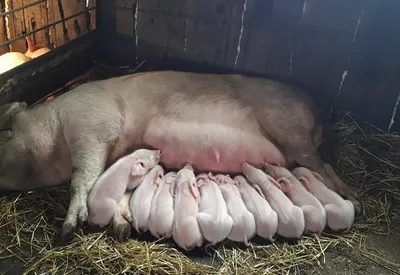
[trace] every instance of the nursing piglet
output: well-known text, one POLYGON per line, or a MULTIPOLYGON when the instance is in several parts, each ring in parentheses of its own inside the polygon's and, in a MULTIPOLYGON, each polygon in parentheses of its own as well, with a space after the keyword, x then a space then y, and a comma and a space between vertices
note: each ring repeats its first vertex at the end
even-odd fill
POLYGON ((161 183, 157 189, 152 201, 149 219, 149 230, 153 236, 157 238, 161 238, 165 237, 170 238, 172 235, 172 230, 174 215, 174 206, 173 195, 175 184, 176 176, 176 172, 170 172, 164 175, 164 179, 161 183))
POLYGON ((277 231, 278 227, 278 218, 277 214, 271 207, 266 200, 264 195, 259 188, 255 188, 242 176, 236 176, 233 180, 237 183, 240 194, 246 207, 253 215, 255 219, 256 225, 256 231, 257 235, 261 237, 270 240, 272 243, 275 239, 275 235, 277 231))
POLYGON ((256 224, 255 219, 253 215, 246 207, 242 199, 236 183, 229 175, 217 174, 219 175, 214 176, 215 179, 221 192, 227 207, 228 213, 231 217, 233 221, 233 226, 228 238, 233 241, 239 242, 243 242, 246 246, 250 245, 249 240, 255 236, 256 232, 256 224))
POLYGON ((199 212, 197 216, 197 220, 204 238, 213 245, 224 240, 231 232, 233 225, 233 220, 228 214, 225 202, 221 192, 216 183, 206 174, 199 174, 196 178, 198 187, 200 192, 199 208, 199 212))
POLYGON ((283 167, 273 165, 266 163, 265 166, 265 171, 277 181, 281 185, 282 189, 286 195, 293 203, 295 205, 301 208, 303 212, 305 221, 305 233, 315 233, 320 234, 324 229, 326 225, 326 213, 324 208, 318 199, 305 189, 305 188, 296 178, 290 171, 283 167))
POLYGON ((142 182, 136 189, 133 194, 130 200, 130 208, 132 215, 132 225, 138 233, 148 232, 148 225, 152 202, 154 196, 157 189, 164 179, 164 169, 159 165, 157 165, 149 171, 144 177, 142 182))
POLYGON ((104 172, 100 176, 95 183, 88 196, 88 207, 89 213, 88 222, 92 225, 98 225, 102 227, 110 223, 119 203, 127 189, 131 190, 138 186, 147 172, 158 164, 160 157, 160 150, 155 150, 139 149, 128 155, 119 159, 104 172))
POLYGON ((292 171, 293 175, 300 181, 307 190, 319 200, 325 209, 327 218, 327 225, 331 230, 336 231, 346 231, 350 229, 355 217, 355 212, 353 204, 349 200, 345 200, 336 193, 325 186, 323 177, 317 173, 312 171, 307 168, 302 167, 298 167, 292 171))
POLYGON ((288 238, 300 238, 304 232, 305 226, 304 216, 302 210, 291 202, 282 191, 281 186, 270 176, 265 173, 261 170, 254 167, 248 163, 244 163, 242 166, 243 172, 250 183, 256 188, 260 188, 260 189, 273 210, 278 214, 278 226, 277 233, 282 236, 288 238))
POLYGON ((203 242, 203 237, 196 218, 198 214, 198 205, 200 197, 200 193, 196 183, 196 179, 191 165, 187 164, 185 167, 178 171, 175 182, 174 199, 174 212, 173 235, 174 241, 182 248, 188 251, 193 249, 196 246, 200 247, 203 242))

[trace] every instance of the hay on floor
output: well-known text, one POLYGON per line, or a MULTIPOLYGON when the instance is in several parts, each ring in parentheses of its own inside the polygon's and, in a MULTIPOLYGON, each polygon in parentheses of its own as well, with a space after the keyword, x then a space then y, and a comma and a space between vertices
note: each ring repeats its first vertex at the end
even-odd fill
POLYGON ((217 246, 211 253, 211 264, 195 263, 177 249, 173 242, 146 242, 133 239, 124 243, 115 242, 110 229, 94 232, 87 228, 75 235, 74 239, 67 243, 61 242, 59 234, 69 201, 69 190, 67 185, 40 191, 21 193, 10 193, 0 198, 0 260, 16 260, 23 263, 27 272, 46 274, 119 274, 124 273, 133 274, 279 274, 304 270, 310 271, 320 270, 329 252, 336 251, 350 254, 358 250, 365 259, 371 260, 390 270, 399 270, 399 265, 378 256, 365 242, 366 238, 372 234, 395 234, 395 230, 400 224, 398 197, 400 193, 399 181, 400 173, 400 136, 386 134, 372 127, 367 131, 362 129, 349 114, 340 114, 339 120, 332 125, 338 137, 338 163, 333 163, 341 178, 359 191, 363 208, 362 216, 357 219, 354 227, 350 232, 341 235, 325 232, 320 236, 305 236, 293 243, 278 241, 273 244, 259 245, 254 244, 247 248, 239 248, 229 242, 217 246))

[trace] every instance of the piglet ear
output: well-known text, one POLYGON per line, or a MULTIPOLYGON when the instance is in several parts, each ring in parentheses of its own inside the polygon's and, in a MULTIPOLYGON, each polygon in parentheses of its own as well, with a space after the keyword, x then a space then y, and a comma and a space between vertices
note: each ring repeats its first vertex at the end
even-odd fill
POLYGON ((175 196, 175 191, 176 181, 174 180, 170 185, 170 192, 173 197, 175 196))
POLYGON ((272 177, 268 175, 267 176, 271 183, 275 185, 275 186, 281 190, 282 190, 282 188, 280 184, 272 177))
POLYGON ((161 180, 163 179, 163 173, 158 172, 157 174, 156 172, 156 174, 153 181, 154 184, 159 185, 161 180))
POLYGON ((266 199, 265 196, 261 190, 262 189, 258 186, 260 185, 254 184, 253 186, 258 193, 259 193, 262 198, 263 196, 263 199, 266 199))
POLYGON ((292 189, 292 188, 291 184, 287 178, 283 177, 278 180, 278 181, 281 186, 282 191, 286 194, 290 194, 292 189))
POLYGON ((307 179, 304 177, 299 177, 298 179, 300 183, 304 186, 306 190, 310 191, 311 190, 311 186, 307 179))
POLYGON ((147 173, 146 172, 144 165, 136 158, 132 158, 132 164, 131 175, 134 176, 142 176, 147 173))
POLYGON ((196 184, 194 183, 192 183, 188 182, 189 186, 190 186, 191 192, 194 198, 197 199, 200 197, 200 194, 196 184))
POLYGON ((206 185, 205 181, 202 179, 198 179, 197 182, 197 187, 200 188, 205 185, 206 185))
POLYGON ((210 171, 208 175, 209 179, 210 179, 215 182, 217 181, 216 175, 215 177, 210 171))
POLYGON ((312 173, 316 179, 317 179, 323 183, 324 182, 324 178, 318 173, 316 172, 312 172, 312 173))

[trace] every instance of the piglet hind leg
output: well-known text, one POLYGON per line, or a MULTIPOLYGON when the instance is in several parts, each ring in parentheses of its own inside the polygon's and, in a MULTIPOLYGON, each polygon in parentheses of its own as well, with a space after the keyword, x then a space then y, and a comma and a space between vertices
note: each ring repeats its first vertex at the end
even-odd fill
POLYGON ((130 191, 126 191, 123 198, 118 205, 117 211, 116 212, 113 217, 112 222, 113 231, 116 237, 119 242, 122 242, 130 238, 131 232, 132 227, 131 229, 132 216, 130 212, 129 205, 129 201, 132 195, 133 191, 131 189, 130 191))
POLYGON ((95 182, 102 172, 104 168, 107 155, 107 149, 105 144, 96 143, 96 139, 90 142, 80 143, 78 147, 72 148, 72 164, 73 170, 70 188, 70 202, 66 217, 63 226, 61 235, 64 240, 71 238, 73 233, 77 230, 78 222, 82 224, 87 221, 88 217, 87 198, 89 193, 95 182))

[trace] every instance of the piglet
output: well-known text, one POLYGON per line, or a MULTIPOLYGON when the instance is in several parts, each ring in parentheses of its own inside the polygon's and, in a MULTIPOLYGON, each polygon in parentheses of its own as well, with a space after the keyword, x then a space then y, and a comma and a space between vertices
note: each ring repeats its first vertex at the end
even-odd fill
POLYGON ((131 231, 132 215, 130 209, 129 202, 133 193, 133 190, 127 190, 118 205, 118 207, 112 219, 112 225, 113 231, 117 238, 120 242, 127 240, 130 236, 131 235, 131 231))
POLYGON ((160 150, 155 150, 139 149, 128 155, 119 159, 104 172, 100 176, 95 183, 88 196, 88 205, 89 215, 88 220, 89 224, 103 227, 111 222, 113 216, 117 209, 119 203, 127 189, 130 190, 134 189, 140 183, 147 172, 158 164, 160 157, 160 150))
POLYGON ((239 242, 243 242, 246 246, 250 245, 249 240, 255 236, 256 232, 256 224, 255 219, 253 215, 246 207, 242 199, 236 183, 229 175, 217 174, 219 175, 213 176, 218 185, 223 197, 227 207, 228 213, 231 217, 233 221, 233 226, 228 238, 233 241, 239 242))
POLYGON ((265 173, 261 170, 254 167, 248 163, 244 163, 242 166, 243 173, 251 184, 256 188, 260 188, 260 189, 273 210, 278 214, 278 226, 277 233, 282 236, 288 238, 300 238, 304 232, 305 226, 304 216, 302 210, 291 202, 282 191, 281 186, 270 176, 265 173))
POLYGON ((149 230, 153 236, 157 238, 161 238, 165 237, 170 238, 172 235, 172 230, 174 215, 174 208, 173 195, 176 177, 176 172, 170 172, 164 175, 164 179, 161 183, 157 189, 152 201, 149 219, 149 230))
POLYGON ((203 237, 196 218, 198 214, 198 205, 200 197, 200 193, 196 183, 196 180, 192 166, 188 163, 185 167, 178 171, 175 182, 174 199, 174 212, 173 235, 174 241, 182 248, 188 251, 193 249, 196 246, 200 247, 203 242, 203 237))
POLYGON ((133 194, 130 200, 130 208, 132 215, 132 224, 138 233, 143 233, 148 231, 148 225, 152 202, 154 196, 157 189, 164 179, 164 169, 159 165, 157 165, 149 171, 144 177, 143 181, 141 183, 136 189, 133 194))
POLYGON ((28 57, 21 53, 17 52, 9 52, 0 56, 0 74, 4 73, 30 60, 32 59, 28 57))
POLYGON ((319 174, 308 169, 304 167, 299 167, 294 169, 293 169, 292 173, 303 185, 306 189, 320 201, 324 208, 326 212, 327 221, 327 225, 331 230, 336 231, 347 231, 350 229, 355 217, 355 210, 353 205, 350 200, 345 200, 339 196, 339 195, 325 186, 323 177, 319 174))
POLYGON ((33 42, 29 37, 26 37, 27 44, 28 48, 26 52, 25 51, 25 56, 26 56, 32 59, 36 58, 48 52, 50 52, 50 49, 46 47, 41 48, 37 49, 36 45, 33 42))
POLYGON ((264 195, 259 188, 254 188, 244 177, 240 175, 235 177, 234 180, 237 184, 240 193, 244 203, 246 207, 253 215, 255 219, 256 225, 256 231, 257 235, 263 238, 268 239, 272 242, 275 240, 275 235, 277 231, 278 227, 278 214, 274 211, 266 200, 264 195))
POLYGON ((264 167, 266 172, 276 180, 281 186, 287 197, 291 200, 293 204, 301 208, 303 212, 305 221, 305 233, 315 233, 320 234, 324 229, 326 225, 326 213, 324 208, 317 198, 307 191, 305 188, 290 171, 283 167, 273 165, 266 163, 264 167))
POLYGON ((233 226, 233 220, 228 214, 225 202, 221 192, 216 183, 206 174, 199 174, 196 178, 198 187, 200 191, 199 212, 197 216, 197 220, 204 238, 211 243, 209 245, 213 245, 224 240, 230 233, 233 226))

